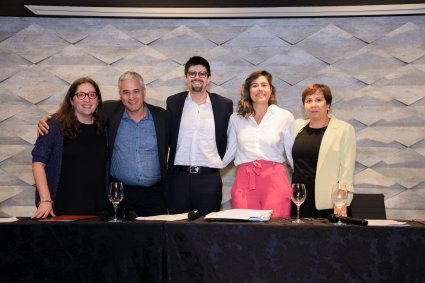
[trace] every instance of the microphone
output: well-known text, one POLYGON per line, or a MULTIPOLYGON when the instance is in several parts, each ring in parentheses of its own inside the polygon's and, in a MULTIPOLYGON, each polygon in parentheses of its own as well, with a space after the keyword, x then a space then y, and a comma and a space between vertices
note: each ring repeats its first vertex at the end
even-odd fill
POLYGON ((189 211, 188 214, 188 220, 195 220, 203 216, 204 215, 200 214, 196 211, 189 211))
POLYGON ((349 217, 338 217, 337 215, 333 214, 329 214, 328 217, 329 222, 334 223, 338 222, 339 218, 341 221, 342 222, 348 224, 360 225, 361 226, 366 226, 368 225, 368 221, 365 219, 349 217))
POLYGON ((129 220, 133 220, 138 217, 137 213, 135 211, 131 210, 127 211, 123 216, 123 218, 129 220))

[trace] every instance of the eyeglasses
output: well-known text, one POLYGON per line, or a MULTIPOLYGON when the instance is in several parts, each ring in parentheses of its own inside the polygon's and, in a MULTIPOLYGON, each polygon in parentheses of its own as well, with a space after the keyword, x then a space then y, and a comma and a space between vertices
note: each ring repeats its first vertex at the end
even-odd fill
POLYGON ((75 93, 75 97, 76 95, 78 99, 83 100, 87 97, 88 95, 89 99, 93 99, 97 98, 97 93, 95 92, 91 92, 87 93, 83 92, 77 92, 79 93, 75 93))
POLYGON ((199 77, 200 78, 206 78, 208 76, 208 72, 204 71, 197 72, 195 71, 188 71, 187 73, 190 78, 195 78, 197 74, 199 77))

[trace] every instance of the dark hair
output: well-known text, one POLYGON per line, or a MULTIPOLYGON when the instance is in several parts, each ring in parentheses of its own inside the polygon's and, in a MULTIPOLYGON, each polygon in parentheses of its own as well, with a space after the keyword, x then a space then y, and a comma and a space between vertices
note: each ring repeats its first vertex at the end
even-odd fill
POLYGON ((271 88, 271 94, 268 103, 270 105, 277 104, 276 94, 276 90, 272 83, 272 75, 268 72, 264 70, 256 71, 250 74, 246 79, 241 89, 240 98, 237 109, 237 113, 247 119, 250 114, 255 115, 255 110, 254 110, 250 94, 250 87, 253 81, 262 76, 266 77, 271 88))
POLYGON ((198 56, 193 56, 186 62, 184 72, 185 76, 187 75, 188 71, 191 66, 200 65, 204 66, 207 70, 208 76, 212 75, 211 74, 210 66, 208 62, 205 58, 198 56))
POLYGON ((311 95, 319 91, 322 93, 328 105, 331 106, 332 100, 332 94, 330 89, 326 84, 322 84, 314 83, 315 84, 310 84, 302 93, 302 102, 304 105, 307 96, 311 95))
POLYGON ((97 135, 102 135, 106 121, 106 116, 103 110, 103 103, 101 93, 99 88, 96 82, 90 78, 86 77, 82 77, 74 81, 69 88, 65 97, 59 109, 55 114, 63 135, 69 138, 75 138, 78 134, 80 125, 76 116, 74 108, 71 102, 79 86, 85 83, 88 83, 92 85, 96 91, 98 98, 98 102, 99 102, 95 111, 93 114, 94 122, 96 129, 97 135))

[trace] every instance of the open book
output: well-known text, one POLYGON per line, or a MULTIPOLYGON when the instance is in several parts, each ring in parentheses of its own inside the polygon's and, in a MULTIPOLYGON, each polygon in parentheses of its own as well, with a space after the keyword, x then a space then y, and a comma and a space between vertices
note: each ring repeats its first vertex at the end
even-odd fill
POLYGON ((273 211, 271 210, 264 210, 242 209, 231 209, 229 210, 225 210, 217 212, 212 212, 205 216, 205 220, 235 220, 256 221, 266 221, 270 220, 271 215, 273 211))

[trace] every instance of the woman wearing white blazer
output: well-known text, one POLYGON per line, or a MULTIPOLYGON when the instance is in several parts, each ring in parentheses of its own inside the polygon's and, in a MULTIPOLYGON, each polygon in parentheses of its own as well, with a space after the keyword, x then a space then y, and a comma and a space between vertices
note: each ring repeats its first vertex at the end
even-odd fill
MULTIPOLYGON (((330 214, 336 212, 336 208, 331 201, 331 195, 332 185, 339 182, 348 186, 349 190, 353 191, 353 180, 355 165, 356 145, 355 130, 351 125, 329 114, 332 98, 331 90, 325 84, 311 84, 302 92, 302 100, 305 112, 308 117, 307 120, 296 120, 296 131, 297 135, 293 146, 292 153, 294 164, 294 173, 292 179, 292 183, 303 183, 306 185, 307 193, 306 201, 301 205, 301 217, 326 217, 330 214)), ((291 215, 296 215, 296 208, 294 204, 291 209, 291 215)), ((344 206, 342 214, 347 216, 347 208, 344 206)), ((350 198, 348 205, 352 202, 350 198)))

